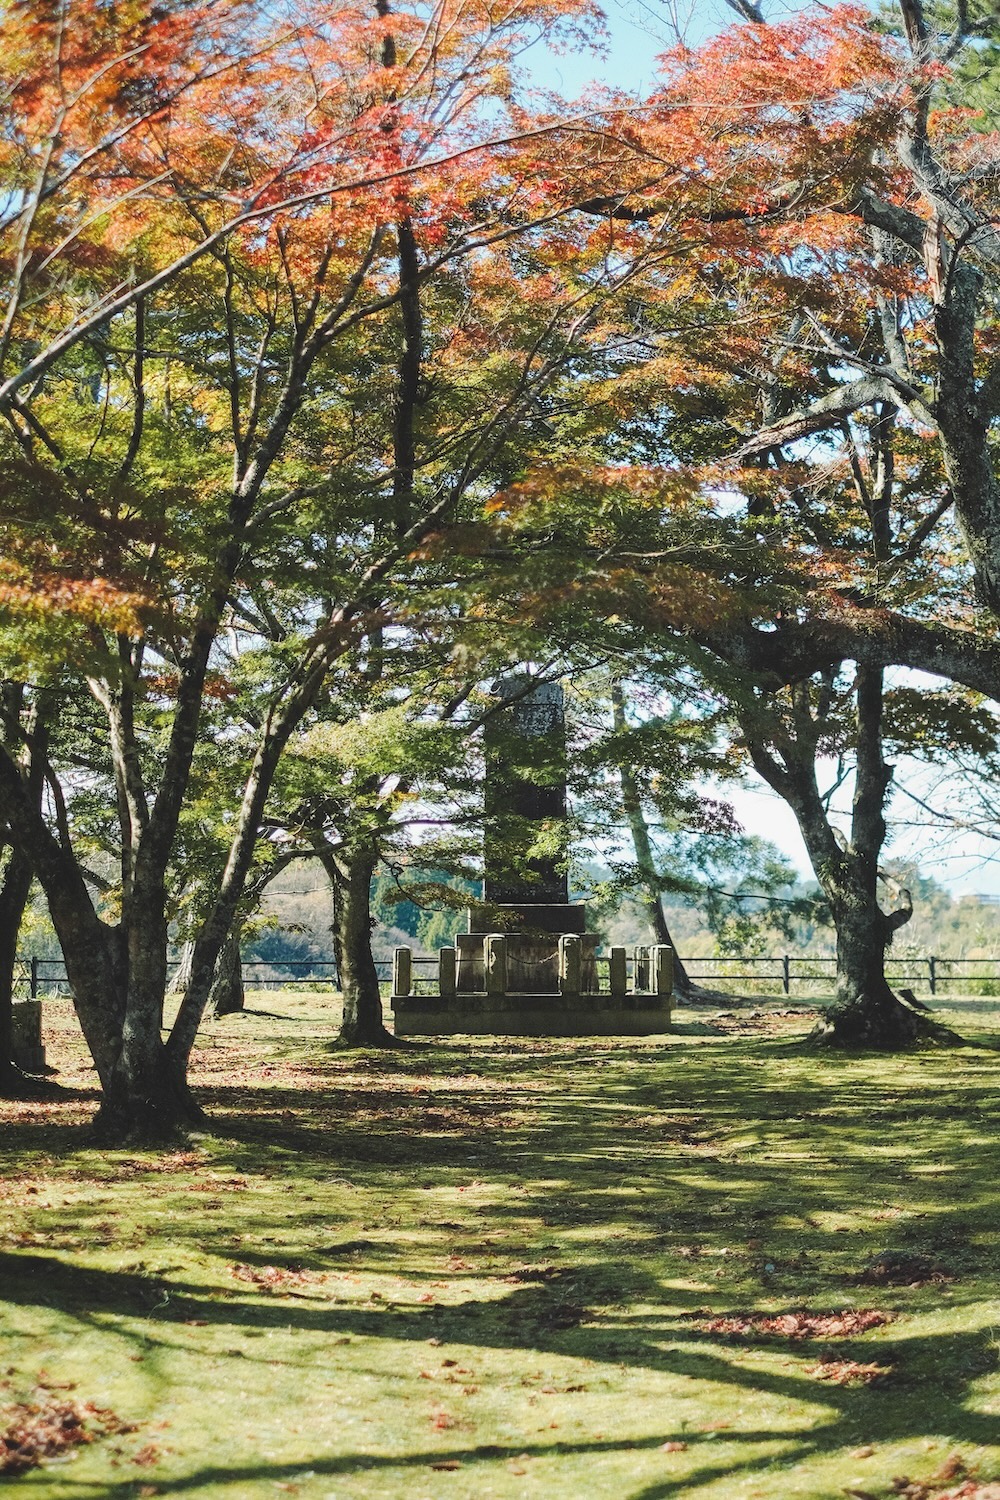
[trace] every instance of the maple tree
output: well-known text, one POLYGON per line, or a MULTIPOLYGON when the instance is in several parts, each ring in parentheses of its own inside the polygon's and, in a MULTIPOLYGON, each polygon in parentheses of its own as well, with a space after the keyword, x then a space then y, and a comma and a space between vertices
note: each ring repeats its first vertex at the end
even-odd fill
MULTIPOLYGON (((898 39, 850 6, 768 26, 755 6, 740 6, 748 21, 694 52, 679 48, 666 61, 664 87, 632 134, 641 143, 619 194, 588 205, 622 222, 629 244, 674 228, 668 251, 628 288, 635 351, 612 366, 593 394, 611 412, 604 449, 626 461, 602 480, 625 495, 631 535, 583 545, 603 566, 590 583, 597 604, 699 645, 729 673, 739 704, 741 682, 759 691, 747 733, 759 768, 793 805, 838 924, 840 999, 831 1016, 836 1040, 903 1045, 926 1027, 893 997, 884 979, 884 946, 902 916, 880 910, 876 886, 889 769, 882 754, 882 671, 893 664, 929 671, 996 698, 1000 682, 996 629, 996 480, 991 449, 998 410, 991 290, 994 264, 995 139, 954 106, 954 63, 988 24, 960 10, 949 28, 907 2, 898 39), (855 842, 842 852, 815 795, 816 731, 789 738, 782 702, 802 709, 845 661, 857 668, 855 842), (670 180, 641 181, 642 152, 675 168, 670 180), (780 764, 765 749, 777 734, 795 765, 780 764), (653 526, 647 512, 656 492, 665 511, 653 526), (764 702, 773 722, 761 734, 764 702)), ((517 485, 517 500, 537 516, 567 504, 557 486, 598 509, 601 470, 547 460, 517 485)))
MULTIPOLYGON (((104 1096, 99 1123, 110 1134, 162 1129, 199 1115, 186 1089, 186 1065, 216 966, 253 861, 264 804, 284 746, 315 700, 332 663, 381 615, 387 581, 442 523, 502 445, 503 421, 545 376, 551 319, 553 245, 535 270, 537 330, 496 384, 498 417, 484 424, 471 381, 438 438, 437 468, 420 484, 414 443, 420 405, 427 399, 421 286, 464 260, 490 279, 490 247, 528 233, 541 212, 533 157, 522 147, 532 124, 516 96, 513 56, 535 35, 554 36, 587 16, 572 6, 516 5, 495 15, 466 8, 375 13, 299 8, 294 18, 240 5, 95 10, 101 53, 84 4, 19 10, 7 107, 25 189, 9 219, 8 377, 0 396, 9 431, 3 519, 8 552, 2 599, 21 660, 41 669, 60 654, 99 705, 121 828, 121 910, 94 906, 67 822, 53 829, 28 796, 13 757, 0 753, 0 802, 11 842, 26 853, 45 891, 104 1096), (168 1041, 161 1040, 168 880, 188 796, 206 700, 227 696, 225 640, 232 631, 254 632, 265 645, 250 751, 216 891, 195 938, 191 979, 168 1041), (393 431, 364 434, 352 420, 359 370, 389 404, 393 431)), ((500 328, 513 327, 509 268, 500 328)), ((469 289, 456 274, 451 297, 459 309, 469 289)), ((476 340, 452 319, 451 340, 476 340)))
MULTIPOLYGON (((994 251, 984 212, 995 181, 989 146, 969 130, 963 109, 934 109, 948 60, 969 45, 975 29, 964 15, 943 35, 919 6, 903 6, 904 50, 897 51, 893 86, 901 107, 895 131, 873 153, 851 196, 829 204, 821 237, 790 267, 797 297, 788 307, 784 349, 774 340, 767 355, 772 396, 759 429, 741 442, 740 455, 772 478, 762 509, 778 520, 785 494, 816 516, 816 478, 840 468, 868 534, 865 549, 849 559, 828 520, 825 536, 812 536, 813 566, 827 587, 811 590, 797 613, 796 627, 814 628, 824 616, 842 630, 843 655, 858 662, 854 812, 850 839, 839 849, 823 825, 809 756, 786 741, 781 765, 758 746, 754 760, 772 786, 788 794, 837 920, 839 1004, 833 1015, 834 1034, 848 1039, 896 1045, 928 1029, 894 999, 883 977, 883 947, 907 912, 883 913, 876 896, 878 857, 885 830, 883 804, 892 773, 882 757, 882 666, 899 660, 997 693, 996 664, 982 669, 995 644, 993 526, 996 484, 987 433, 997 413, 988 376, 994 333, 976 311, 994 251), (820 297, 810 293, 801 271, 826 270, 829 283, 820 297), (921 641, 919 622, 936 637, 937 650, 908 652, 906 639, 921 641), (948 525, 953 510, 962 542, 958 557, 948 525), (977 620, 972 595, 989 608, 987 618, 977 620), (798 456, 800 474, 778 476, 798 456)), ((838 506, 839 516, 850 515, 849 495, 838 506)))
MULTIPOLYGON (((95 703, 120 826, 120 910, 91 898, 69 817, 46 817, 9 748, 0 747, 0 808, 9 845, 29 861, 45 890, 104 1092, 101 1126, 117 1134, 199 1118, 186 1086, 187 1058, 259 848, 265 804, 286 746, 315 709, 333 665, 402 616, 446 610, 471 575, 490 592, 467 613, 507 637, 556 627, 563 645, 612 616, 692 645, 774 691, 850 660, 870 684, 889 662, 927 669, 992 694, 1000 681, 1000 648, 954 567, 950 593, 927 586, 927 557, 953 509, 981 605, 992 611, 999 586, 991 428, 1000 396, 987 291, 995 257, 990 140, 935 104, 948 59, 967 37, 939 38, 908 0, 900 42, 851 6, 766 27, 756 13, 696 54, 678 49, 644 108, 607 98, 587 116, 531 112, 518 89, 516 55, 535 36, 577 36, 588 9, 548 0, 482 13, 464 5, 282 10, 245 3, 106 6, 55 0, 12 7, 5 114, 0 413, 7 425, 0 505, 6 678, 41 681, 58 661, 95 703), (161 1040, 169 885, 176 879, 208 702, 221 705, 216 733, 245 745, 194 938, 190 981, 168 1041, 161 1040), (876 486, 864 538, 827 520, 879 453, 917 479, 895 487, 890 556, 876 486), (895 431, 859 457, 856 426, 866 411, 895 431), (255 702, 235 706, 241 656, 256 661, 255 702)), ((863 977, 845 988, 841 1032, 890 1004, 883 987, 863 977)), ((72 769, 49 762, 46 780, 72 802, 72 769)), ((873 780, 885 772, 872 731, 873 780)))

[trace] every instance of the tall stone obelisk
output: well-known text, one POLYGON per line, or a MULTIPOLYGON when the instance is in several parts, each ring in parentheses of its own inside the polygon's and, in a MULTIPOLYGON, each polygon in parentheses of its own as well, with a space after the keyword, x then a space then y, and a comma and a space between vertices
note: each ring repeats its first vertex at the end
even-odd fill
POLYGON ((559 682, 542 682, 532 687, 530 678, 515 675, 497 684, 497 695, 509 705, 487 722, 485 750, 484 827, 484 901, 470 912, 470 931, 581 933, 585 928, 584 906, 569 903, 566 844, 567 788, 566 735, 563 688, 559 682))

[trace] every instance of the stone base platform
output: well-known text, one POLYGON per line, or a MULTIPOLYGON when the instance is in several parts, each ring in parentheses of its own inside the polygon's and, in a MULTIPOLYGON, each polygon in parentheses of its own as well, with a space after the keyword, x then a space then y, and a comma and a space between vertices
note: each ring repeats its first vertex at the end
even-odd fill
POLYGON ((563 996, 542 993, 507 995, 459 994, 446 998, 439 995, 393 995, 391 1002, 397 1037, 440 1035, 543 1036, 643 1036, 667 1033, 671 1025, 670 996, 637 995, 621 998, 598 995, 563 996))
POLYGON ((468 934, 470 949, 464 955, 460 946, 442 948, 436 957, 414 957, 409 947, 394 950, 392 1002, 397 1036, 473 1035, 571 1036, 664 1034, 670 1028, 674 954, 668 945, 637 949, 633 958, 633 985, 628 984, 628 961, 625 948, 612 947, 608 956, 608 988, 602 991, 597 982, 596 939, 585 934, 548 935, 542 963, 532 954, 537 938, 519 934, 468 934), (427 978, 414 975, 414 964, 437 968, 435 988, 418 989, 427 978))

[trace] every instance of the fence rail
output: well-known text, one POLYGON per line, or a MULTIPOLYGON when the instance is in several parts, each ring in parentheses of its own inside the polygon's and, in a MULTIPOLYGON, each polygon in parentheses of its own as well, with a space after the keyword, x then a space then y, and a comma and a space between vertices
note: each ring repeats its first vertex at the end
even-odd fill
MULTIPOLYGON (((745 982, 758 986, 771 985, 788 996, 796 989, 834 981, 836 959, 832 957, 809 958, 785 954, 736 958, 684 956, 685 969, 693 982, 729 985, 745 982)), ((1000 959, 953 959, 935 955, 886 960, 886 975, 891 983, 928 991, 932 995, 978 985, 1000 986, 1000 959)), ((337 985, 337 965, 332 958, 280 961, 249 959, 241 962, 244 985, 254 990, 337 985)), ((65 965, 62 959, 26 957, 18 960, 15 970, 15 994, 35 998, 68 990, 65 965)), ((415 984, 423 990, 437 982, 437 955, 413 955, 415 984)), ((375 960, 377 975, 383 985, 391 979, 391 959, 375 960)), ((607 967, 607 956, 597 956, 599 971, 607 967)))
MULTIPOLYGON (((694 982, 725 982, 744 978, 757 983, 771 981, 780 985, 784 994, 791 995, 793 985, 807 985, 835 979, 836 959, 832 956, 807 958, 785 954, 736 958, 694 957, 684 959, 685 970, 694 982)), ((961 959, 929 955, 886 960, 885 971, 889 983, 927 989, 932 996, 953 987, 981 984, 1000 984, 1000 959, 961 959)))

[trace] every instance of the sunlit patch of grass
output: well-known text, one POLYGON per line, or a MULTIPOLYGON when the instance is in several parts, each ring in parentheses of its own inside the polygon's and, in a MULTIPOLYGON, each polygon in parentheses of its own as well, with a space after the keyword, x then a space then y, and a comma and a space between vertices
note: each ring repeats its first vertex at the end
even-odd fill
MULTIPOLYGON (((17 1477, 20 1492, 58 1500, 162 1494, 216 1497, 518 1497, 699 1498, 889 1495, 894 1475, 925 1481, 958 1455, 952 1474, 997 1475, 998 1357, 995 1055, 981 1046, 895 1058, 807 1054, 784 1018, 744 1036, 693 1025, 668 1041, 459 1039, 389 1055, 333 1051, 336 1017, 330 996, 256 996, 251 1013, 209 1025, 198 1053, 195 1076, 217 1129, 183 1150, 96 1152, 85 1139, 94 1086, 66 1007, 51 1006, 47 1042, 71 1095, 54 1106, 0 1104, 5 1162, 0 1190, 0 1313, 8 1398, 19 1402, 43 1380, 137 1427, 74 1449, 72 1458, 17 1477), (782 1318, 818 1333, 782 1339, 782 1318)), ((987 1034, 997 1015, 970 1012, 987 1034)))

